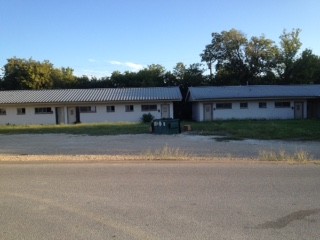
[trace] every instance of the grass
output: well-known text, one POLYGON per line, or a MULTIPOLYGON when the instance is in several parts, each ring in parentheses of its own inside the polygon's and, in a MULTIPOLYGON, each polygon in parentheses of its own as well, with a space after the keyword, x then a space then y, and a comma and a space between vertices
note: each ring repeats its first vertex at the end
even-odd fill
POLYGON ((284 151, 285 150, 280 150, 279 152, 271 151, 264 151, 260 152, 259 157, 260 160, 267 161, 285 162, 292 163, 308 163, 313 161, 313 159, 311 155, 307 152, 302 150, 296 152, 292 154, 290 154, 284 151))
MULTIPOLYGON (((182 126, 187 124, 191 125, 192 131, 193 134, 208 135, 215 135, 222 136, 221 140, 239 140, 247 138, 251 139, 274 140, 307 140, 320 141, 320 121, 318 120, 262 120, 231 120, 229 121, 197 122, 181 122, 182 126)), ((104 135, 135 134, 140 134, 149 133, 150 124, 146 123, 102 123, 98 124, 88 124, 66 125, 39 125, 19 126, 12 125, 4 126, 0 126, 0 134, 35 134, 52 133, 56 134, 61 133, 70 134, 93 135, 93 136, 104 135)))
POLYGON ((88 124, 66 125, 28 125, 24 126, 20 125, 15 126, 17 125, 0 126, 0 134, 59 134, 64 133, 64 134, 87 135, 97 136, 102 135, 109 135, 132 134, 140 134, 149 132, 149 124, 141 123, 102 123, 100 124, 88 124))
POLYGON ((320 141, 320 120, 232 120, 228 121, 218 121, 197 123, 195 122, 185 123, 190 124, 194 133, 204 135, 216 135, 225 137, 227 139, 243 139, 247 138, 252 139, 271 140, 307 140, 320 141))
POLYGON ((164 146, 164 147, 158 150, 151 151, 151 150, 146 151, 141 157, 148 160, 186 160, 190 158, 191 156, 184 151, 178 148, 174 148, 170 147, 167 145, 164 146))

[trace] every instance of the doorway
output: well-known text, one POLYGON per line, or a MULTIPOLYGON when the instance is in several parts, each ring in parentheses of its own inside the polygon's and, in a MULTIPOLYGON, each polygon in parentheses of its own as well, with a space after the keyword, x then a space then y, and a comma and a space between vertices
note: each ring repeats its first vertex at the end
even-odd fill
POLYGON ((55 108, 56 118, 56 124, 63 124, 65 123, 64 116, 64 108, 62 107, 57 107, 55 108))
POLYGON ((161 118, 170 118, 170 105, 168 104, 162 104, 161 107, 161 118))
POLYGON ((203 105, 204 109, 204 121, 212 121, 212 104, 205 104, 203 105))
POLYGON ((68 107, 67 110, 67 114, 68 124, 80 123, 80 116, 79 107, 68 107))
POLYGON ((297 119, 303 119, 304 115, 303 113, 304 111, 303 106, 303 102, 295 102, 294 105, 294 118, 297 119))

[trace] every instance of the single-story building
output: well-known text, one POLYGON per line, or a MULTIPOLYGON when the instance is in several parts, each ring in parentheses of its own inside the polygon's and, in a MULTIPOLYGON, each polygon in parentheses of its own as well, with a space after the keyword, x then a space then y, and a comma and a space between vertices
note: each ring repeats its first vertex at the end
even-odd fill
POLYGON ((233 119, 291 119, 320 118, 320 85, 249 85, 245 86, 231 86, 215 87, 211 86, 205 87, 190 87, 188 91, 187 100, 192 102, 192 118, 196 121, 207 121, 233 119))
POLYGON ((60 124, 85 123, 112 122, 140 122, 143 114, 150 113, 156 118, 174 118, 173 106, 173 102, 182 100, 181 93, 179 87, 154 87, 152 88, 112 88, 90 89, 70 89, 48 90, 28 90, 6 91, 0 91, 0 124, 17 124, 21 125, 28 124, 60 124))

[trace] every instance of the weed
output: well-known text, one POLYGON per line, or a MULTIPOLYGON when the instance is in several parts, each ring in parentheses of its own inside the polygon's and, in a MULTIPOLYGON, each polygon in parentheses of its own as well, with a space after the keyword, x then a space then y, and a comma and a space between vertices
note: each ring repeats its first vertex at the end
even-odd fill
POLYGON ((262 150, 259 155, 259 159, 263 161, 277 161, 293 163, 305 163, 312 162, 313 159, 311 155, 307 152, 303 150, 298 151, 293 154, 289 154, 283 150, 280 150, 279 152, 271 151, 270 151, 262 150))
POLYGON ((190 155, 178 148, 173 148, 168 146, 168 145, 164 145, 163 148, 156 150, 153 151, 149 150, 144 153, 141 157, 145 158, 148 160, 185 160, 189 158, 190 156, 190 155))

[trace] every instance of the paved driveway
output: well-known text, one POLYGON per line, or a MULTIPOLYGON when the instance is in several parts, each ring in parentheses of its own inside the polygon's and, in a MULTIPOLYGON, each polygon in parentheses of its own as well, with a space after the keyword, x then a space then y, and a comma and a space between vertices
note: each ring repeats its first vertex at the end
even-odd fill
POLYGON ((302 165, 298 166, 266 164, 214 163, 167 163, 78 164, 0 164, 0 240, 22 239, 26 240, 37 239, 66 239, 71 240, 92 239, 169 239, 180 240, 211 239, 246 240, 250 239, 265 240, 273 239, 308 240, 320 239, 320 167, 313 165, 302 165))
POLYGON ((317 159, 320 159, 320 142, 278 141, 262 141, 254 140, 232 141, 217 141, 211 136, 201 136, 185 134, 173 135, 154 135, 150 134, 132 135, 104 136, 67 135, 65 134, 45 134, 31 135, 28 134, 24 135, 0 135, 0 154, 23 155, 51 155, 60 154, 64 155, 99 154, 108 154, 112 155, 117 154, 139 154, 160 149, 167 145, 172 148, 179 149, 189 154, 199 156, 233 157, 252 158, 258 157, 260 152, 264 150, 268 151, 272 150, 277 151, 284 150, 289 154, 302 150, 307 152, 317 159))

